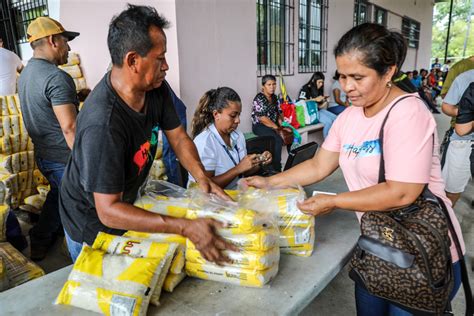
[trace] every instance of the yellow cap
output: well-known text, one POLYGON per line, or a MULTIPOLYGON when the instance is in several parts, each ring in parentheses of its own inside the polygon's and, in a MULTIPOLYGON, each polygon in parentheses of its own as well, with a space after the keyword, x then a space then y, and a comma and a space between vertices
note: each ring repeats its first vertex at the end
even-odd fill
POLYGON ((61 34, 68 38, 69 42, 72 40, 80 34, 77 32, 66 31, 62 25, 57 21, 51 18, 47 17, 39 17, 32 21, 29 25, 27 31, 27 38, 30 43, 39 39, 52 35, 61 34))

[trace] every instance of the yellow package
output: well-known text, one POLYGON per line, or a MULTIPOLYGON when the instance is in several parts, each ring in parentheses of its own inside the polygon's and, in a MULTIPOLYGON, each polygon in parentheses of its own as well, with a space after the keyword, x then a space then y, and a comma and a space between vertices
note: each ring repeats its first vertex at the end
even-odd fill
POLYGON ((237 201, 239 193, 239 191, 237 190, 224 190, 226 194, 230 196, 233 199, 231 200, 237 201))
POLYGON ((14 134, 20 134, 20 117, 17 115, 10 116, 11 133, 14 134))
POLYGON ((84 77, 78 77, 80 78, 75 78, 73 79, 75 84, 76 88, 77 91, 85 89, 87 89, 87 86, 86 81, 84 77))
POLYGON ((274 228, 264 229, 254 233, 246 234, 235 234, 231 231, 226 229, 219 229, 219 235, 229 242, 233 244, 239 248, 249 251, 265 251, 273 248, 278 245, 279 239, 279 233, 278 229, 274 228))
POLYGON ((63 288, 56 299, 56 304, 70 305, 107 315, 124 315, 145 316, 147 311, 151 295, 151 291, 155 286, 162 271, 163 261, 159 258, 135 258, 125 255, 112 255, 91 247, 84 245, 63 288))
POLYGON ((37 186, 42 184, 46 184, 48 183, 46 179, 38 169, 35 169, 33 172, 33 186, 37 186))
POLYGON ((18 134, 14 134, 16 135, 10 135, 10 137, 11 149, 12 153, 18 153, 20 150, 20 135, 18 134))
POLYGON ((137 199, 134 205, 141 208, 154 213, 165 215, 173 217, 182 218, 186 216, 189 204, 189 200, 184 198, 169 198, 161 195, 157 195, 150 193, 152 194, 147 194, 137 199))
POLYGON ((69 52, 68 57, 67 66, 78 65, 80 64, 80 59, 78 54, 74 52, 69 52))
POLYGON ((101 232, 99 232, 92 246, 93 249, 99 249, 110 254, 128 255, 137 258, 158 258, 162 260, 162 272, 159 277, 156 286, 152 288, 153 292, 150 301, 154 305, 158 306, 162 287, 170 266, 173 257, 179 244, 171 243, 160 243, 148 240, 111 235, 101 232))
POLYGON ((44 275, 44 271, 37 265, 33 262, 27 258, 10 244, 11 243, 0 243, 0 254, 6 267, 9 285, 10 287, 14 287, 44 275))
POLYGON ((32 195, 27 197, 23 200, 26 205, 30 205, 34 207, 39 210, 41 210, 45 202, 45 200, 46 198, 40 194, 35 194, 37 195, 32 195))
POLYGON ((27 152, 28 144, 28 140, 29 136, 26 132, 22 131, 20 131, 20 151, 25 152, 23 151, 27 152))
POLYGON ((32 151, 27 151, 28 169, 28 170, 32 170, 36 169, 36 165, 35 161, 34 152, 32 151))
POLYGON ((268 217, 258 212, 247 209, 239 208, 234 211, 230 211, 227 209, 221 208, 223 209, 188 209, 186 218, 190 219, 205 218, 211 218, 221 222, 227 224, 227 229, 236 234, 244 234, 256 232, 265 228, 271 227, 273 225, 268 217))
POLYGON ((170 273, 166 276, 163 286, 163 290, 167 292, 173 292, 177 285, 179 285, 184 278, 186 277, 186 273, 184 272, 182 272, 178 274, 170 273))
MULTIPOLYGON (((225 265, 242 268, 249 270, 265 270, 270 268, 279 263, 280 255, 280 251, 278 247, 275 247, 267 251, 262 252, 242 251, 238 252, 226 250, 222 253, 232 260, 232 263, 226 264, 225 265)), ((198 263, 203 264, 209 262, 203 258, 200 252, 193 247, 191 248, 187 248, 186 253, 186 260, 190 262, 198 263)))
POLYGON ((1 292, 8 289, 9 288, 7 274, 6 270, 6 266, 4 262, 2 257, 0 257, 0 292, 1 292))
POLYGON ((304 228, 310 226, 314 226, 315 220, 314 216, 304 214, 300 215, 291 217, 279 217, 278 219, 278 223, 279 227, 299 227, 304 228))
POLYGON ((31 138, 28 138, 27 150, 30 151, 34 151, 34 145, 31 138))
POLYGON ((3 176, 1 180, 0 180, 9 191, 10 194, 14 194, 18 193, 18 182, 17 175, 15 174, 9 174, 11 175, 7 175, 3 176))
POLYGON ((180 245, 176 250, 176 252, 172 260, 171 265, 169 269, 170 273, 178 274, 182 272, 184 267, 185 261, 185 256, 186 238, 180 235, 175 234, 155 233, 147 233, 131 231, 128 231, 122 236, 127 237, 138 238, 157 242, 166 243, 176 243, 180 245))
POLYGON ((7 105, 8 111, 10 115, 18 115, 19 113, 19 111, 15 103, 15 100, 14 95, 8 95, 10 96, 6 96, 7 105))
POLYGON ((0 242, 2 242, 6 241, 6 222, 10 209, 7 205, 0 205, 0 242))
POLYGON ((21 168, 20 157, 19 153, 16 153, 11 155, 11 168, 12 172, 10 173, 17 173, 21 171, 21 168))
POLYGON ((50 186, 45 184, 40 184, 42 185, 38 185, 37 188, 36 188, 40 195, 46 198, 46 197, 50 190, 50 186))
POLYGON ((24 151, 18 153, 19 157, 20 165, 20 171, 28 171, 28 152, 24 151))
POLYGON ((30 174, 26 171, 22 171, 17 174, 18 181, 19 191, 24 191, 27 189, 28 181, 28 174, 30 174))
POLYGON ((31 189, 33 185, 33 170, 29 170, 28 172, 27 170, 27 183, 26 187, 27 189, 31 189))
POLYGON ((5 155, 10 155, 12 152, 12 147, 10 137, 9 135, 5 135, 1 138, 0 139, 1 153, 5 155))
POLYGON ((12 135, 11 122, 10 116, 4 116, 1 118, 2 124, 2 130, 3 136, 9 136, 11 133, 12 135))
POLYGON ((315 236, 314 226, 309 226, 305 228, 297 227, 289 227, 281 228, 280 233, 280 237, 279 241, 280 249, 281 253, 290 254, 307 257, 311 256, 314 248, 314 244, 315 236))
POLYGON ((266 270, 261 271, 244 269, 230 266, 220 266, 208 263, 204 264, 200 264, 187 261, 186 264, 186 271, 187 275, 201 279, 210 280, 244 286, 253 287, 262 287, 273 279, 278 272, 278 265, 266 270))

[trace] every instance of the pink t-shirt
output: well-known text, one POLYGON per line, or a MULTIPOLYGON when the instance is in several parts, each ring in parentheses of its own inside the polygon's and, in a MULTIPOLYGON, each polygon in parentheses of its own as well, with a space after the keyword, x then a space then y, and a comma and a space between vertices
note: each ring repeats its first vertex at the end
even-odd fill
MULTIPOLYGON (((443 199, 447 207, 455 229, 460 240, 463 253, 465 253, 465 248, 460 226, 444 190, 445 186, 441 174, 439 154, 439 146, 435 120, 421 99, 410 97, 399 102, 390 113, 384 129, 384 142, 383 146, 385 163, 385 176, 387 180, 411 183, 429 183, 429 189, 437 196, 443 199), (435 135, 434 150, 432 136, 435 135)), ((340 114, 333 124, 322 146, 326 150, 339 153, 339 163, 350 191, 354 191, 377 185, 380 160, 379 132, 386 114, 397 99, 371 118, 366 117, 362 108, 353 106, 348 108, 340 114)), ((454 243, 452 241, 451 250, 454 263, 459 259, 454 243)), ((357 212, 359 220, 363 213, 357 212)))

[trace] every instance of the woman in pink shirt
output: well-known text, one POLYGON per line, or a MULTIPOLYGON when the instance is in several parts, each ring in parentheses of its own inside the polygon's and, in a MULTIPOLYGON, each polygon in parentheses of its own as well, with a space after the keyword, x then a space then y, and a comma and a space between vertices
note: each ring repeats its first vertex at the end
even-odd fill
MULTIPOLYGON (((253 177, 246 179, 247 184, 258 187, 301 185, 307 185, 322 181, 340 166, 350 191, 333 195, 318 194, 299 204, 299 208, 306 213, 318 216, 329 212, 336 208, 356 211, 359 219, 365 211, 388 210, 408 205, 414 202, 423 190, 426 184, 431 191, 445 202, 461 244, 462 251, 465 252, 460 226, 453 211, 450 201, 446 198, 440 167, 438 138, 436 132, 436 124, 432 115, 421 100, 403 91, 392 83, 393 77, 401 67, 405 59, 407 47, 404 39, 400 33, 388 31, 384 26, 366 23, 353 28, 341 38, 334 51, 342 89, 353 106, 348 108, 338 116, 321 148, 313 158, 287 171, 269 178, 253 177), (381 150, 379 140, 379 132, 387 112, 395 102, 405 96, 410 96, 400 101, 392 110, 384 128, 383 153, 385 161, 385 182, 378 183, 381 150)), ((410 315, 410 313, 392 304, 387 300, 373 296, 364 289, 356 285, 356 303, 358 315, 410 315)), ((456 283, 449 299, 453 298, 459 288, 461 279, 459 259, 453 242, 451 252, 456 283)))

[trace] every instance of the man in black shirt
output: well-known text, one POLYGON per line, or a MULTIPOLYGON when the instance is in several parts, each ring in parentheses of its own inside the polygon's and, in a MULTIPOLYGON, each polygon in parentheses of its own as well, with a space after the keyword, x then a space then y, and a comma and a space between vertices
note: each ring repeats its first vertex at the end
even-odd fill
POLYGON ((173 105, 169 89, 164 81, 168 65, 166 61, 166 37, 163 31, 169 23, 151 7, 129 5, 127 9, 113 19, 109 27, 108 44, 113 66, 89 95, 78 117, 75 143, 71 158, 66 168, 61 188, 60 203, 60 212, 71 257, 76 260, 83 242, 91 245, 99 231, 120 235, 127 230, 154 232, 177 233, 189 238, 208 260, 218 262, 227 260, 220 250, 234 248, 216 235, 215 231, 222 224, 209 219, 189 220, 158 215, 132 206, 149 172, 156 151, 159 129, 163 130, 181 163, 195 177, 203 190, 225 196, 224 192, 206 176, 194 144, 181 125, 173 105))

